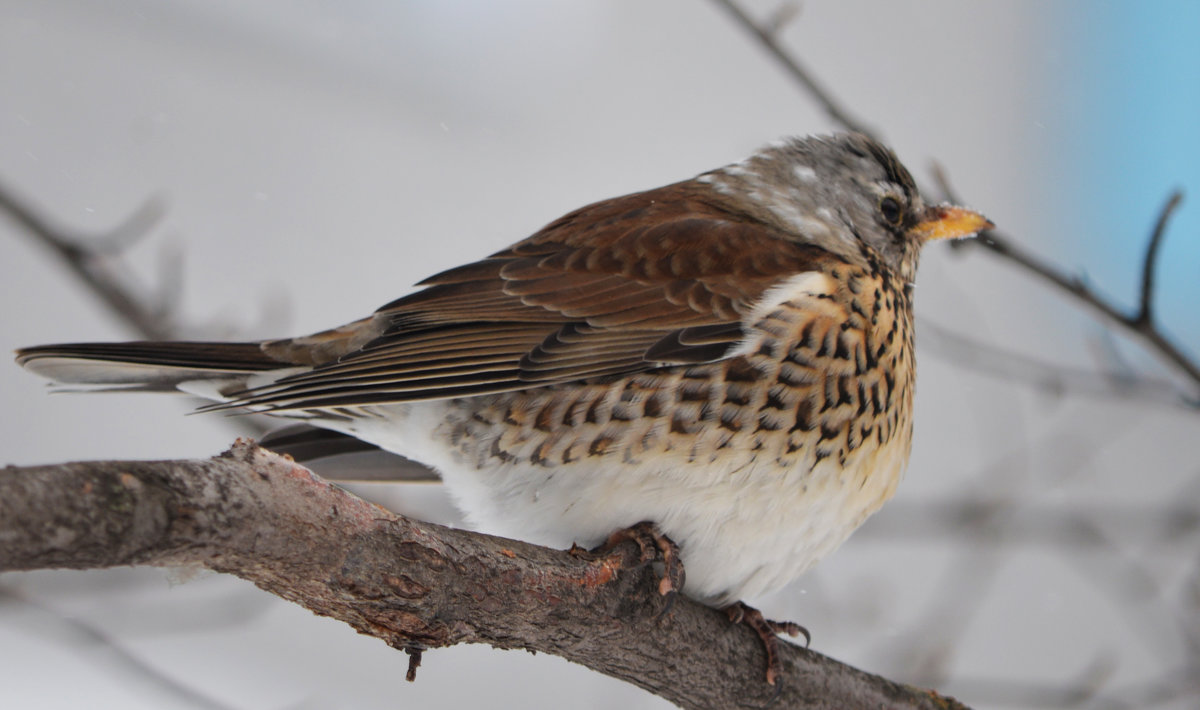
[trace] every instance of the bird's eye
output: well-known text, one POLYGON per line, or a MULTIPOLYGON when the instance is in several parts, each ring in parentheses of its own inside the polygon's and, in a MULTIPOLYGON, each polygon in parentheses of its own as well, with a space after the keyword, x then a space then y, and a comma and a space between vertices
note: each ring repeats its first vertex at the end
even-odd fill
POLYGON ((885 196, 880 202, 879 207, 880 213, 887 224, 894 226, 899 226, 903 217, 903 212, 902 207, 899 201, 893 197, 889 196, 885 196))

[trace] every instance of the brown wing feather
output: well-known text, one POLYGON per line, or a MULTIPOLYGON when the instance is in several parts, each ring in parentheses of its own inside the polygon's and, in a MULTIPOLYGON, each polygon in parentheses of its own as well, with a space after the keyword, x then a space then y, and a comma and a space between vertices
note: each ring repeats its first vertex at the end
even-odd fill
POLYGON ((816 268, 829 254, 791 241, 773 227, 727 210, 702 186, 684 183, 592 204, 560 218, 529 238, 480 261, 444 271, 422 282, 424 289, 382 307, 372 321, 382 326, 376 339, 316 369, 246 393, 232 405, 250 404, 281 409, 437 398, 507 390, 638 371, 667 365, 720 359, 741 337, 740 320, 768 288, 791 275, 816 268))
POLYGON ((199 342, 163 342, 135 341, 135 342, 59 344, 24 348, 17 351, 17 361, 21 366, 39 358, 64 358, 90 359, 98 361, 153 365, 204 370, 205 369, 241 372, 278 369, 289 363, 265 355, 258 343, 199 342))

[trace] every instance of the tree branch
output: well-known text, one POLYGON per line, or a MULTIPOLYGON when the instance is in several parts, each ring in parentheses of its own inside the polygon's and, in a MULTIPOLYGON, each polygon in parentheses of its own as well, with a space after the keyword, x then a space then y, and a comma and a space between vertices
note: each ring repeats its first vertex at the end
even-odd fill
POLYGON ((756 37, 766 50, 772 54, 782 67, 825 111, 833 120, 849 130, 869 135, 874 134, 867 126, 851 116, 849 112, 826 90, 796 58, 792 57, 776 38, 780 22, 778 18, 773 22, 774 26, 760 25, 752 19, 732 0, 714 0, 717 4, 728 12, 741 27, 756 37))
POLYGON ((653 571, 648 566, 627 571, 622 564, 637 558, 634 549, 618 555, 585 560, 564 552, 406 519, 336 488, 295 463, 241 439, 231 450, 210 460, 141 462, 118 461, 7 468, 0 477, 0 571, 61 567, 82 569, 129 565, 198 565, 248 579, 263 589, 410 652, 462 643, 479 643, 551 653, 631 683, 687 708, 761 707, 774 700, 777 707, 830 708, 882 707, 963 708, 951 699, 870 675, 803 648, 784 643, 784 674, 777 691, 763 682, 764 655, 757 635, 713 609, 682 598, 665 617, 653 571))
MULTIPOLYGON (((1142 339, 1150 350, 1182 372, 1195 386, 1200 387, 1200 364, 1194 361, 1163 333, 1151 317, 1152 294, 1155 259, 1158 247, 1164 237, 1166 222, 1182 200, 1182 194, 1177 191, 1171 195, 1159 215, 1145 254, 1139 307, 1136 313, 1130 314, 1098 293, 1078 277, 1068 275, 1063 271, 1020 247, 1007 236, 993 229, 980 233, 976 239, 956 241, 951 246, 955 248, 983 248, 1017 265, 1027 272, 1036 276, 1053 287, 1070 295, 1077 301, 1100 313, 1112 323, 1142 339)), ((959 199, 949 185, 942 170, 937 170, 938 180, 947 199, 956 203, 959 199)), ((1194 394, 1191 401, 1195 402, 1200 395, 1194 394)))
POLYGON ((1152 306, 1154 295, 1154 288, 1155 272, 1159 248, 1165 234, 1165 229, 1168 221, 1183 200, 1183 193, 1177 189, 1169 197, 1161 211, 1153 231, 1145 253, 1141 286, 1139 311, 1135 318, 1136 322, 1143 326, 1150 326, 1153 321, 1153 311, 1152 306))
POLYGON ((74 275, 94 292, 101 302, 132 327, 139 336, 151 339, 169 339, 175 335, 163 309, 149 307, 127 284, 130 280, 129 274, 117 273, 112 254, 141 238, 162 218, 163 208, 160 199, 149 200, 116 228, 104 234, 86 238, 72 238, 46 221, 4 187, 0 186, 0 210, 5 212, 36 241, 49 248, 74 275))
POLYGON ((1184 408, 1192 412, 1200 411, 1200 398, 1190 398, 1171 382, 1131 373, 1115 372, 1097 372, 1058 365, 1011 350, 973 339, 936 324, 925 318, 920 323, 920 340, 950 364, 1004 379, 1036 386, 1039 391, 1059 395, 1068 393, 1079 396, 1116 399, 1124 401, 1135 400, 1161 405, 1184 408))
MULTIPOLYGON (((1164 235, 1166 221, 1179 203, 1181 197, 1177 191, 1170 198, 1159 217, 1157 225, 1145 255, 1139 312, 1131 316, 1090 289, 1078 278, 1069 276, 1056 267, 1017 246, 1010 238, 995 230, 984 231, 976 239, 955 241, 952 246, 965 249, 976 248, 985 249, 1045 281, 1099 312, 1115 325, 1140 337, 1149 349, 1181 371, 1196 387, 1200 389, 1200 364, 1188 356, 1151 321, 1151 310, 1154 266, 1157 249, 1164 235)), ((821 106, 832 119, 843 127, 879 139, 876 134, 856 119, 825 89, 797 59, 791 56, 768 27, 755 22, 732 0, 714 0, 716 4, 728 11, 738 25, 753 35, 809 96, 821 106)), ((936 176, 948 200, 962 204, 939 170, 936 176)))
POLYGON ((200 687, 193 687, 160 670, 123 646, 115 639, 96 626, 61 613, 45 606, 13 589, 0 586, 0 605, 16 605, 54 623, 65 637, 61 641, 75 649, 83 648, 93 652, 99 649, 112 665, 106 671, 110 679, 127 687, 140 684, 151 687, 174 698, 183 706, 205 710, 234 710, 229 706, 221 703, 208 695, 200 687))
MULTIPOLYGON (((28 236, 54 253, 73 275, 92 291, 104 305, 139 337, 152 340, 169 340, 182 338, 185 334, 173 307, 175 298, 166 289, 158 300, 141 296, 133 277, 120 258, 121 251, 144 237, 163 218, 164 208, 161 199, 151 198, 114 228, 104 233, 86 236, 75 236, 56 226, 0 184, 0 212, 5 212, 28 236)), ((261 437, 275 426, 265 423, 258 415, 226 419, 239 433, 261 437)), ((177 290, 180 279, 177 273, 163 281, 167 289, 177 290)))

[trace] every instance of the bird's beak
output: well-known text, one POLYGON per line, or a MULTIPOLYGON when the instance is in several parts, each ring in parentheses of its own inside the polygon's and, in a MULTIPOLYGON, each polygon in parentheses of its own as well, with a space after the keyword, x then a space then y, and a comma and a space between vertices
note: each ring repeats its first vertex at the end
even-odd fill
POLYGON ((910 233, 922 242, 950 238, 962 238, 972 236, 980 231, 994 227, 993 223, 979 213, 965 208, 946 205, 938 205, 925 208, 923 219, 910 229, 910 233))

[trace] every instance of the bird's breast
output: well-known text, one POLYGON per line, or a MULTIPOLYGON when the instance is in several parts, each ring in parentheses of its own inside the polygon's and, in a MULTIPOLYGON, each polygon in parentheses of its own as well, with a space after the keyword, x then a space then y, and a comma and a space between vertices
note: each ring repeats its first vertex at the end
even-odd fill
POLYGON ((454 401, 433 434, 448 454, 436 463, 463 506, 484 529, 550 544, 594 543, 617 528, 650 519, 683 546, 691 593, 710 598, 765 592, 788 581, 839 544, 895 491, 910 450, 913 365, 908 307, 867 275, 846 270, 818 280, 799 280, 794 293, 779 293, 770 307, 757 310, 737 355, 718 362, 653 370, 608 381, 566 384, 454 401))

